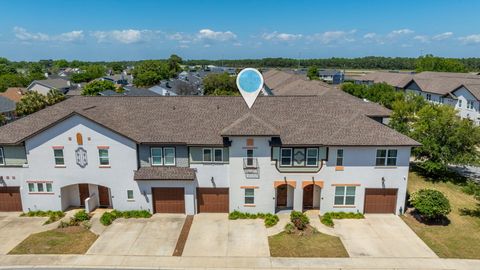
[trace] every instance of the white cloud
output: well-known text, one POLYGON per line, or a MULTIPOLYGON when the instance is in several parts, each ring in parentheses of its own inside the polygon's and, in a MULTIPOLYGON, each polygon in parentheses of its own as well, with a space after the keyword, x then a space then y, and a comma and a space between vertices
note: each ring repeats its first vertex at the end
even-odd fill
POLYGON ((308 39, 312 41, 318 41, 323 44, 325 44, 350 42, 356 41, 353 35, 356 33, 356 30, 352 30, 348 31, 329 31, 321 33, 317 33, 310 36, 308 36, 308 39))
POLYGON ((391 38, 395 38, 394 37, 406 35, 413 34, 414 32, 413 30, 405 28, 406 29, 400 29, 391 31, 387 36, 391 38))
POLYGON ((68 32, 62 33, 58 35, 50 35, 43 33, 37 32, 39 33, 33 33, 29 32, 24 28, 15 26, 13 29, 14 34, 17 39, 26 42, 36 41, 39 42, 55 41, 68 42, 73 42, 78 41, 83 39, 84 37, 83 31, 79 30, 68 32))
POLYGON ((114 41, 119 42, 125 44, 130 44, 143 42, 148 41, 156 37, 161 31, 145 30, 126 29, 124 30, 100 31, 96 31, 90 34, 97 39, 97 42, 110 42, 114 41))
POLYGON ((444 40, 449 38, 453 36, 453 32, 446 32, 439 34, 432 37, 433 40, 444 40))
POLYGON ((198 32, 197 37, 198 39, 206 41, 218 41, 222 42, 234 40, 237 38, 236 34, 230 31, 220 32, 222 31, 214 31, 210 29, 202 29, 198 32))
POLYGON ((479 44, 480 42, 480 34, 473 34, 471 35, 470 35, 458 38, 463 44, 479 44))
POLYGON ((372 32, 368 33, 363 36, 363 38, 368 39, 373 39, 377 37, 377 34, 372 32))
POLYGON ((430 38, 428 36, 424 35, 418 35, 413 38, 413 39, 418 41, 422 43, 428 43, 430 42, 430 38))
POLYGON ((271 41, 275 41, 288 42, 300 39, 303 37, 301 34, 294 34, 282 33, 278 33, 276 30, 275 32, 269 33, 263 33, 261 37, 265 40, 271 41))

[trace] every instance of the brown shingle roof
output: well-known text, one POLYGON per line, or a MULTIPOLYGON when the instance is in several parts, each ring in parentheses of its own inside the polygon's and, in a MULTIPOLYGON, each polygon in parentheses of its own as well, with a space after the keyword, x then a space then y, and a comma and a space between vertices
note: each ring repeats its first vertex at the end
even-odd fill
POLYGON ((1 93, 0 92, 0 96, 2 96, 11 100, 17 103, 20 101, 23 96, 23 94, 26 90, 26 88, 10 87, 12 88, 8 88, 5 92, 1 93))
POLYGON ((412 74, 407 73, 391 72, 374 72, 365 75, 356 79, 366 81, 372 81, 376 83, 380 83, 383 82, 395 87, 403 88, 413 79, 414 75, 412 74))
POLYGON ((134 172, 134 180, 140 181, 141 180, 187 180, 191 181, 195 179, 195 170, 191 168, 185 167, 174 167, 156 166, 154 167, 142 167, 138 169, 138 170, 134 172))
POLYGON ((241 136, 245 135, 256 136, 279 136, 280 132, 274 127, 270 124, 249 112, 244 115, 222 130, 221 135, 226 136, 241 136))
MULTIPOLYGON (((343 102, 331 94, 322 96, 259 96, 251 109, 247 107, 242 97, 201 96, 139 97, 94 97, 76 96, 11 123, 0 127, 0 144, 16 144, 66 118, 74 114, 82 115, 138 143, 180 143, 190 145, 223 145, 222 131, 249 113, 279 131, 282 142, 289 145, 327 145, 332 144, 379 145, 418 145, 415 141, 365 116, 366 107, 343 102), (359 130, 349 121, 356 116, 355 125, 367 125, 372 128, 359 130), (342 136, 334 135, 342 129, 342 136)), ((248 130, 249 134, 257 130, 248 130)))

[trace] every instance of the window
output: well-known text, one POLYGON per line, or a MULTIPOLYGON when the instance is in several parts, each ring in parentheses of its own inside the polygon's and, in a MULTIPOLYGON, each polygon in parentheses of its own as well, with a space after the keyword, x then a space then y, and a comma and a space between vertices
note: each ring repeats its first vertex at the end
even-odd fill
POLYGON ((108 149, 98 149, 99 151, 99 158, 100 166, 108 166, 109 164, 109 158, 108 149))
POLYGON ((245 204, 254 204, 254 189, 245 189, 245 204))
POLYGON ((247 149, 247 166, 250 167, 254 166, 254 162, 253 149, 247 149))
POLYGON ((55 165, 57 166, 61 166, 65 165, 64 160, 64 158, 63 149, 54 149, 54 155, 55 165))
POLYGON ((334 205, 354 205, 355 203, 355 193, 356 187, 354 186, 336 186, 335 191, 334 205))
POLYGON ((51 182, 37 182, 35 183, 28 183, 28 189, 29 193, 53 193, 53 187, 51 182))
POLYGON ((462 101, 460 98, 458 101, 458 107, 460 107, 461 109, 462 105, 462 101))
POLYGON ((203 151, 203 161, 206 162, 212 162, 213 158, 212 160, 212 149, 206 148, 204 148, 203 151))
POLYGON ((439 103, 444 103, 444 97, 439 97, 439 103))
POLYGON ((46 191, 48 192, 52 192, 52 184, 50 183, 46 183, 46 191))
POLYGON ((164 165, 168 165, 170 166, 175 165, 175 148, 164 148, 164 165))
POLYGON ((4 155, 3 148, 0 148, 0 165, 5 165, 5 160, 4 155))
POLYGON ((219 148, 215 149, 214 150, 214 161, 217 162, 223 162, 223 149, 219 148))
POLYGON ((377 150, 376 161, 376 166, 396 166, 397 156, 397 150, 395 149, 379 149, 377 150))
POLYGON ((426 94, 426 98, 429 102, 431 99, 431 94, 426 94))
POLYGON ((337 166, 343 166, 343 149, 337 149, 336 165, 337 166))
POLYGON ((129 200, 133 200, 134 198, 133 194, 133 190, 127 190, 127 199, 129 200))
POLYGON ((292 149, 290 148, 282 148, 281 151, 281 161, 280 165, 283 166, 292 166, 292 149))
POLYGON ((151 148, 151 164, 155 166, 156 165, 163 165, 162 156, 163 156, 162 151, 163 153, 162 148, 151 148))
POLYGON ((309 166, 317 166, 318 164, 318 148, 307 148, 307 152, 306 165, 309 166))
POLYGON ((467 109, 474 109, 474 101, 470 100, 468 100, 467 103, 467 109))

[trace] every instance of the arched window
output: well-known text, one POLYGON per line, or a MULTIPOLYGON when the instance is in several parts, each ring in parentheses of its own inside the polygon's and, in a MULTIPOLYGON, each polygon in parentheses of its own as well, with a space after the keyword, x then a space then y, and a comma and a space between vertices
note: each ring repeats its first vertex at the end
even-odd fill
POLYGON ((83 145, 83 138, 81 133, 77 133, 76 136, 77 144, 79 145, 83 145))

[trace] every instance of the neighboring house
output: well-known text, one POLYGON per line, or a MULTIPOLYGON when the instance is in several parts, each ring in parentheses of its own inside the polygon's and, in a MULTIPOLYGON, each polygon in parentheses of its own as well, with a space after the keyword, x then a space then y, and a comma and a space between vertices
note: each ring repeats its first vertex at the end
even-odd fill
POLYGON ((102 92, 99 93, 99 95, 104 96, 158 96, 160 95, 148 89, 137 88, 129 86, 125 86, 122 88, 126 91, 120 93, 112 90, 106 90, 102 92))
POLYGON ((319 79, 325 82, 332 84, 338 84, 343 83, 344 79, 344 73, 343 71, 335 70, 320 70, 318 73, 319 79))
POLYGON ((187 95, 198 95, 202 93, 203 88, 201 79, 194 75, 189 74, 185 75, 180 75, 178 79, 174 79, 164 80, 159 83, 159 84, 149 88, 149 90, 163 96, 167 96, 186 95, 183 93, 187 92, 187 95))
POLYGON ((0 93, 0 97, 1 96, 5 97, 17 103, 20 101, 26 91, 26 88, 12 87, 6 89, 6 91, 2 93, 0 93))
POLYGON ((3 184, 0 188, 0 211, 64 210, 71 206, 84 207, 89 211, 98 206, 109 207, 121 210, 142 209, 157 213, 172 213, 229 212, 233 211, 273 213, 285 209, 303 210, 319 209, 321 213, 335 211, 400 214, 404 212, 411 146, 419 146, 417 142, 374 120, 378 113, 375 108, 347 102, 340 106, 336 95, 292 96, 258 97, 251 110, 247 107, 242 97, 207 96, 203 97, 73 97, 16 121, 0 128, 0 178, 3 184))
MULTIPOLYGON (((15 114, 16 104, 17 103, 12 100, 3 96, 0 96, 0 114, 3 115, 6 121, 7 122, 8 122, 15 119, 15 114)), ((1 122, 0 125, 2 124, 1 122)))
POLYGON ((375 72, 377 73, 368 74, 356 80, 356 83, 372 84, 378 82, 384 82, 395 87, 396 89, 421 95, 425 99, 430 102, 438 104, 445 104, 453 107, 457 110, 460 117, 470 119, 480 126, 480 76, 475 74, 463 73, 431 72, 422 72, 417 74, 382 72, 375 72))
POLYGON ((62 79, 46 79, 44 80, 34 80, 27 88, 28 91, 36 91, 41 94, 45 95, 52 89, 56 89, 62 93, 65 94, 69 91, 75 89, 76 85, 72 84, 70 81, 62 79))
POLYGON ((113 82, 114 84, 123 85, 128 85, 132 84, 133 80, 133 79, 132 75, 127 75, 124 73, 120 74, 116 74, 102 77, 101 80, 105 80, 113 82))

